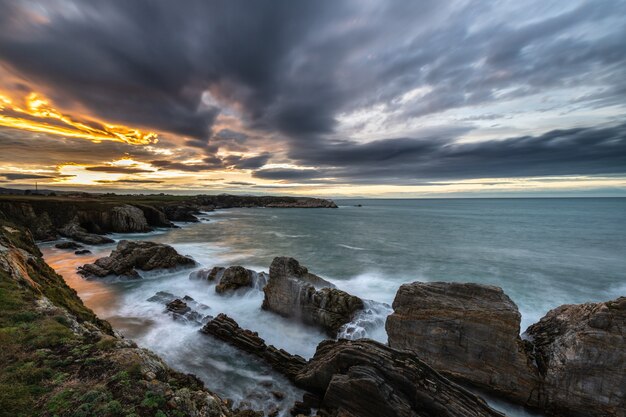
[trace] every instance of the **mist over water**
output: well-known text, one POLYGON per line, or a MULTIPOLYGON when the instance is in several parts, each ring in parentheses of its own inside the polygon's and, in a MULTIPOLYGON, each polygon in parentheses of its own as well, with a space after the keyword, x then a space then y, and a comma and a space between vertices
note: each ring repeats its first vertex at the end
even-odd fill
MULTIPOLYGON (((366 312, 341 331, 343 336, 372 338, 386 343, 384 321, 398 287, 403 283, 415 281, 446 281, 475 282, 500 286, 519 307, 522 314, 521 331, 558 305, 612 299, 626 292, 626 199, 482 199, 478 200, 339 200, 340 209, 236 209, 216 211, 203 215, 204 221, 171 230, 159 230, 151 234, 112 235, 114 239, 142 239, 172 244, 180 253, 192 256, 204 267, 239 265, 266 273, 274 256, 293 256, 315 273, 333 282, 341 289, 368 300, 366 312)), ((93 255, 79 256, 44 243, 42 250, 48 263, 56 269, 100 317, 108 320, 124 335, 157 352, 172 366, 199 376, 209 388, 236 401, 265 407, 266 411, 274 407, 288 407, 301 393, 289 385, 287 381, 250 356, 198 332, 199 327, 174 321, 165 313, 163 304, 146 301, 158 291, 166 291, 180 297, 187 295, 210 307, 209 314, 227 313, 243 327, 256 331, 268 343, 306 357, 312 356, 318 343, 326 337, 322 332, 261 310, 263 295, 258 289, 226 297, 215 294, 214 285, 187 279, 192 269, 171 273, 143 274, 145 279, 135 281, 85 280, 75 273, 76 267, 110 253, 115 245, 92 247, 93 255), (288 397, 281 402, 271 396, 271 391, 285 392, 288 397)), ((499 404, 512 416, 524 416, 525 412, 499 404)))

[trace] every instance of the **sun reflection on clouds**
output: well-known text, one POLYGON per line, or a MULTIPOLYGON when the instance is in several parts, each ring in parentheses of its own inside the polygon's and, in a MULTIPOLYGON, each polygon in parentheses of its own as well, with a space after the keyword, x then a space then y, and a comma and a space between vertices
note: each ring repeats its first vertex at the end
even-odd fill
POLYGON ((37 132, 86 139, 93 142, 110 141, 115 141, 135 145, 146 145, 158 142, 156 133, 141 130, 125 126, 112 124, 85 117, 69 116, 56 109, 47 98, 32 91, 24 99, 24 103, 21 105, 5 95, 0 95, 0 126, 8 127, 37 132))

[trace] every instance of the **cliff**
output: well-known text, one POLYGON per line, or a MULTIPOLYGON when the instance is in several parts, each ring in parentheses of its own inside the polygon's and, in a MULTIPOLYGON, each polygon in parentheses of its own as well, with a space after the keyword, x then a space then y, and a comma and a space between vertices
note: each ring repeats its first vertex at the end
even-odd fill
POLYGON ((304 208, 336 208, 335 203, 329 200, 301 197, 209 195, 189 196, 151 195, 80 194, 63 196, 23 195, 0 195, 0 211, 14 223, 28 228, 36 240, 54 240, 60 235, 88 244, 100 244, 113 242, 104 234, 109 233, 147 232, 156 227, 177 227, 171 222, 198 222, 196 215, 200 212, 217 209, 243 207, 304 208))
POLYGON ((44 262, 29 231, 0 219, 0 345, 0 416, 102 416, 193 416, 202 417, 255 416, 249 411, 233 413, 217 395, 206 390, 197 378, 174 371, 152 352, 139 348, 132 342, 119 337, 107 322, 97 318, 92 311, 84 306, 74 290, 67 286, 62 278, 44 262))

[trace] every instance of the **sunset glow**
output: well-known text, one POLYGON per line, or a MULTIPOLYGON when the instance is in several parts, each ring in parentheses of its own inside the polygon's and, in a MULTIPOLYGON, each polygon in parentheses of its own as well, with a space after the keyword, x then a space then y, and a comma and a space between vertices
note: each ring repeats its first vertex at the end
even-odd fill
POLYGON ((32 92, 24 98, 24 106, 19 106, 6 96, 0 96, 0 126, 13 128, 36 132, 86 139, 96 142, 105 141, 116 141, 136 145, 144 145, 157 142, 157 134, 153 132, 147 132, 124 126, 105 123, 94 120, 79 121, 70 116, 63 114, 52 106, 49 100, 36 93, 32 92))

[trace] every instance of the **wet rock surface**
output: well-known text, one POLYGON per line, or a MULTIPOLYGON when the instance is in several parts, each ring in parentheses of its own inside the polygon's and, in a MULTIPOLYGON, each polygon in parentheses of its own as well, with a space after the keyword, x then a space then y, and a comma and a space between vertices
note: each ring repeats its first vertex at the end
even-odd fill
POLYGON ((72 241, 64 241, 66 242, 61 242, 54 245, 56 249, 69 249, 76 250, 84 247, 82 245, 76 242, 72 241))
POLYGON ((394 348, 412 350, 427 363, 444 374, 457 380, 468 383, 523 404, 528 404, 536 401, 539 376, 536 368, 527 357, 524 344, 519 336, 521 316, 515 304, 500 288, 477 284, 433 282, 429 283, 416 282, 402 285, 398 291, 393 303, 394 312, 387 318, 386 325, 390 346, 394 348))
POLYGON ((104 277, 109 275, 113 275, 131 278, 141 278, 138 270, 145 271, 149 271, 157 269, 172 269, 186 267, 191 267, 196 264, 194 260, 188 257, 180 255, 175 249, 168 245, 144 241, 129 241, 123 240, 118 243, 117 248, 111 252, 110 256, 101 258, 90 264, 86 264, 79 268, 79 273, 86 277, 104 277))
POLYGON ((306 363, 305 359, 297 355, 293 355, 282 349, 278 349, 272 345, 266 345, 265 341, 259 337, 257 333, 246 329, 240 328, 236 321, 226 315, 221 313, 202 328, 202 333, 211 335, 232 345, 244 351, 254 355, 260 358, 275 370, 293 381, 295 377, 302 369, 306 363))
POLYGON ((262 308, 279 314, 285 317, 297 318, 305 323, 318 326, 334 337, 342 326, 351 321, 355 314, 364 308, 363 301, 359 298, 337 289, 329 282, 311 273, 295 259, 284 257, 276 257, 270 267, 269 281, 263 290, 265 295, 262 308))
POLYGON ((209 315, 210 307, 204 304, 199 303, 189 296, 179 297, 171 293, 163 291, 160 291, 146 301, 161 303, 165 306, 165 311, 169 313, 174 320, 196 325, 203 325, 213 318, 213 316, 209 315))
POLYGON ((534 356, 543 379, 543 386, 539 405, 550 412, 561 415, 576 416, 626 416, 626 297, 621 297, 613 301, 575 305, 564 305, 552 310, 537 323, 529 327, 525 334, 529 337, 534 348, 534 356))
POLYGON ((480 398, 445 378, 410 352, 396 350, 374 341, 365 339, 356 341, 341 340, 337 341, 324 341, 320 343, 314 356, 296 377, 297 385, 317 395, 320 401, 319 407, 326 412, 363 417, 438 417, 447 416, 470 417, 486 416, 493 417, 502 417, 504 415, 492 409, 480 398))

